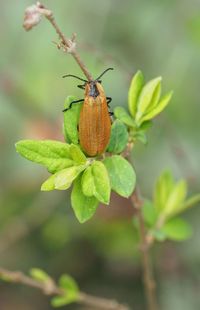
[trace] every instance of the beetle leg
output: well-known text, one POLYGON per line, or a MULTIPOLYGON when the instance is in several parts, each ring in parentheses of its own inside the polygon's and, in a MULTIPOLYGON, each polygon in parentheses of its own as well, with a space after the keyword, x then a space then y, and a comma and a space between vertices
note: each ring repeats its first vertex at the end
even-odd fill
MULTIPOLYGON (((112 99, 111 97, 106 97, 107 101, 107 105, 109 109, 110 107, 109 103, 113 100, 112 99)), ((112 116, 115 114, 111 111, 109 111, 109 115, 112 116)))
POLYGON ((71 109, 72 105, 72 104, 77 103, 84 101, 84 99, 79 99, 81 100, 76 100, 71 102, 68 108, 66 108, 62 111, 64 112, 70 109, 71 109))
POLYGON ((77 85, 77 87, 81 89, 85 89, 85 85, 77 85))
POLYGON ((112 100, 112 98, 111 97, 106 97, 107 101, 107 104, 109 108, 109 104, 112 100))

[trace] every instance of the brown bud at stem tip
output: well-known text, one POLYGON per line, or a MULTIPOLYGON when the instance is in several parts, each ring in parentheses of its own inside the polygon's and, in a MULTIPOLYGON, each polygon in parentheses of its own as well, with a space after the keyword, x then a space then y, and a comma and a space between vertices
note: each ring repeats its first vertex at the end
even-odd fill
POLYGON ((41 18, 41 14, 39 10, 38 5, 31 5, 33 6, 29 6, 25 11, 24 21, 23 26, 25 29, 25 30, 29 31, 30 30, 40 22, 41 18))
POLYGON ((25 13, 23 27, 26 28, 24 29, 28 31, 30 30, 40 22, 42 15, 43 15, 48 18, 49 17, 52 15, 52 12, 44 7, 44 6, 39 3, 41 2, 38 2, 34 5, 32 5, 26 8, 25 13))

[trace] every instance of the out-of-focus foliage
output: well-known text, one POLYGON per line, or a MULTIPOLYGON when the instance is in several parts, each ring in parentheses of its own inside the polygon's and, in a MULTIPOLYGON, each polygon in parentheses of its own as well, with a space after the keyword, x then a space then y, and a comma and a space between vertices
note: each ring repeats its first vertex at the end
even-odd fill
MULTIPOLYGON (((57 41, 57 36, 45 20, 28 34, 21 28, 24 9, 33 2, 26 0, 21 1, 2 1, 0 16, 1 55, 0 60, 0 172, 0 242, 1 264, 12 269, 27 270, 32 266, 40 266, 50 274, 56 277, 65 272, 75 276, 82 289, 103 296, 114 297, 143 309, 144 305, 136 251, 137 234, 128 220, 132 217, 132 211, 129 205, 113 196, 111 206, 104 211, 104 206, 100 207, 96 217, 83 226, 77 223, 70 208, 69 198, 66 192, 38 193, 38 186, 47 176, 39 166, 27 162, 15 153, 14 143, 22 138, 31 139, 57 139, 63 141, 61 133, 63 100, 69 95, 74 95, 78 98, 83 98, 83 92, 77 88, 74 80, 64 80, 60 76, 70 73, 83 76, 72 58, 58 51, 52 41, 57 41)), ((107 95, 113 97, 112 106, 127 106, 127 94, 132 76, 140 68, 144 73, 147 81, 153 76, 161 75, 165 82, 164 93, 170 89, 174 90, 173 100, 164 114, 158 117, 148 135, 148 145, 137 144, 134 154, 134 165, 137 169, 138 181, 145 196, 150 197, 153 183, 162 170, 169 168, 178 179, 183 178, 189 181, 189 197, 199 190, 200 181, 199 160, 200 153, 198 145, 200 126, 199 118, 200 112, 199 98, 200 46, 200 4, 198 0, 154 1, 141 0, 131 1, 93 0, 59 1, 48 0, 44 3, 54 10, 59 23, 66 35, 77 32, 80 53, 95 77, 107 67, 114 66, 112 76, 104 76, 103 83, 107 95)), ((192 239, 180 244, 170 243, 156 249, 156 265, 159 284, 159 296, 162 309, 180 310, 199 309, 200 305, 197 293, 200 281, 199 272, 200 253, 199 242, 199 207, 184 212, 184 218, 192 225, 194 233, 192 239)), ((40 293, 27 288, 21 289, 1 285, 1 308, 22 310, 49 309, 49 305, 40 293)), ((69 305, 68 309, 80 309, 74 305, 69 305)))
POLYGON ((156 183, 154 193, 154 198, 152 202, 146 201, 143 208, 143 215, 146 223, 148 227, 148 234, 159 241, 163 241, 167 239, 178 241, 188 239, 192 234, 192 228, 187 221, 183 220, 180 216, 183 212, 195 205, 200 203, 200 194, 197 194, 189 198, 186 198, 187 194, 187 185, 186 180, 182 180, 175 182, 172 175, 169 171, 166 171, 161 174, 156 183))
POLYGON ((54 307, 58 307, 69 304, 77 300, 78 296, 78 290, 79 292, 78 286, 74 279, 70 276, 65 274, 61 276, 59 280, 59 286, 64 292, 65 293, 61 296, 56 296, 52 298, 51 302, 54 307))

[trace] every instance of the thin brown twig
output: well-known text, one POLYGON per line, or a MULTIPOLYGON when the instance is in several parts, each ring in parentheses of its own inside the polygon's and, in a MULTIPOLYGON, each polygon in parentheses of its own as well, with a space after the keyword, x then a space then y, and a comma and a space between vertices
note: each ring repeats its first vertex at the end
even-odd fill
POLYGON ((140 197, 137 188, 132 195, 131 197, 131 201, 136 211, 136 214, 138 218, 139 222, 139 227, 141 242, 140 248, 142 256, 143 270, 143 278, 145 289, 146 296, 149 310, 157 310, 158 308, 156 296, 156 291, 155 280, 154 280, 152 268, 149 253, 149 245, 148 241, 146 237, 146 232, 145 225, 141 209, 143 205, 143 202, 140 197))
POLYGON ((56 31, 62 41, 62 44, 66 47, 66 51, 72 55, 79 66, 89 81, 93 80, 92 76, 81 59, 76 49, 76 45, 73 39, 71 40, 66 38, 62 32, 57 24, 53 15, 49 15, 51 16, 46 16, 46 17, 52 25, 56 31))
MULTIPOLYGON (((139 231, 141 240, 140 249, 142 256, 143 278, 144 285, 145 289, 145 291, 148 307, 149 310, 157 310, 158 308, 156 294, 156 287, 152 269, 149 252, 151 246, 153 242, 153 239, 149 237, 146 231, 144 220, 141 209, 143 205, 143 201, 140 197, 138 188, 136 188, 130 198, 133 206, 136 212, 136 216, 138 217, 139 225, 139 231)), ((134 145, 134 143, 133 142, 129 142, 125 150, 122 155, 125 157, 127 157, 130 162, 131 160, 131 152, 134 145)))
POLYGON ((121 154, 122 156, 129 159, 130 162, 130 160, 131 152, 134 145, 133 141, 131 140, 130 140, 127 145, 125 149, 121 154))
MULTIPOLYGON (((10 271, 6 269, 2 268, 0 268, 0 278, 4 279, 6 281, 13 283, 17 283, 36 288, 43 292, 46 295, 52 296, 54 295, 58 295, 62 296, 64 292, 61 288, 59 288, 53 279, 49 278, 49 280, 45 282, 41 282, 37 281, 21 272, 17 271, 10 271)), ((129 308, 128 307, 117 302, 117 301, 104 298, 102 298, 90 295, 83 292, 79 292, 78 294, 77 303, 87 306, 92 307, 92 309, 111 310, 129 310, 129 308)))
POLYGON ((67 38, 63 33, 57 23, 54 16, 53 12, 39 2, 36 3, 36 4, 28 7, 25 11, 24 23, 23 25, 26 30, 30 30, 40 22, 42 16, 44 16, 51 24, 55 30, 58 35, 60 40, 60 44, 57 44, 58 48, 60 48, 65 52, 71 54, 81 69, 88 80, 89 81, 93 80, 91 73, 89 71, 81 59, 77 51, 76 46, 75 37, 76 39, 76 34, 73 34, 71 39, 67 38))

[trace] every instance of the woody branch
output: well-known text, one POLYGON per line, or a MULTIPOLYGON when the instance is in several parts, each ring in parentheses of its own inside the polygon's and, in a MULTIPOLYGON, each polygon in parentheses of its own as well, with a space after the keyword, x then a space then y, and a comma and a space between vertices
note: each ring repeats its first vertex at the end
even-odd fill
MULTIPOLYGON (((143 204, 143 200, 141 199, 140 194, 139 188, 136 188, 130 198, 131 203, 135 210, 135 215, 138 219, 140 239, 140 249, 142 258, 143 278, 144 285, 147 302, 148 308, 150 310, 158 310, 157 298, 156 293, 156 286, 152 268, 150 256, 150 247, 151 247, 154 240, 149 235, 146 230, 145 224, 142 211, 143 204)), ((122 154, 124 157, 128 158, 129 161, 131 161, 131 154, 134 144, 133 142, 129 142, 125 150, 122 154)))
POLYGON ((135 209, 139 224, 140 240, 140 249, 142 257, 143 275, 143 279, 147 301, 148 307, 149 310, 157 310, 158 308, 156 294, 156 287, 152 268, 149 249, 150 249, 150 245, 148 241, 148 236, 146 232, 146 229, 142 211, 143 202, 140 196, 138 188, 137 188, 131 196, 131 202, 135 209))
MULTIPOLYGON (((17 271, 10 271, 6 269, 2 268, 0 268, 0 278, 1 278, 8 282, 21 284, 35 288, 39 289, 44 294, 49 296, 58 295, 62 296, 64 293, 61 288, 60 289, 52 278, 49 278, 49 280, 45 282, 40 282, 35 280, 21 272, 17 271)), ((128 307, 117 302, 117 301, 104 298, 101 298, 87 294, 83 292, 79 292, 78 297, 76 302, 83 305, 91 307, 92 309, 113 310, 129 310, 129 308, 128 307)))

